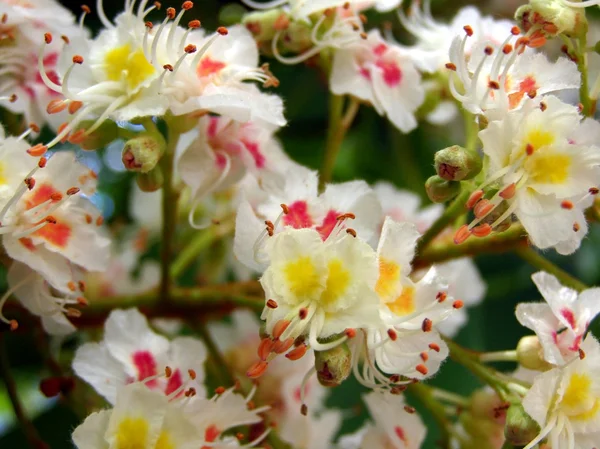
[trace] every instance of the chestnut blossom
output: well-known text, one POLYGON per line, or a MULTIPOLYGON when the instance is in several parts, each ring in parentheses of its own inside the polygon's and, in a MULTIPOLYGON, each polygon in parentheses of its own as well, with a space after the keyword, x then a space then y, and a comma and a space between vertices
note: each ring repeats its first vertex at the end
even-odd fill
POLYGON ((514 214, 526 230, 533 244, 542 249, 553 247, 561 254, 571 254, 578 248, 588 229, 584 212, 590 198, 598 192, 597 185, 600 174, 600 152, 595 143, 578 142, 587 126, 576 107, 562 103, 557 97, 549 96, 542 100, 529 100, 522 109, 510 111, 503 119, 490 122, 487 128, 479 133, 484 153, 489 157, 490 163, 487 179, 480 189, 493 186, 497 192, 489 199, 482 199, 482 190, 476 191, 468 203, 469 207, 474 207, 475 219, 456 233, 455 242, 460 243, 471 235, 482 236, 488 235, 499 227, 514 214))
POLYGON ((597 374, 600 367, 600 345, 592 335, 588 335, 580 346, 585 356, 575 359, 563 367, 553 369, 537 376, 533 381, 533 385, 522 401, 525 410, 540 426, 540 433, 523 449, 532 449, 544 440, 553 448, 570 449, 599 447, 600 443, 600 430, 598 426, 600 419, 600 386, 597 374))
POLYGON ((75 18, 70 11, 55 0, 2 0, 0 3, 0 16, 4 18, 0 27, 0 39, 4 40, 8 39, 13 41, 28 40, 30 45, 32 43, 39 44, 44 33, 50 30, 55 32, 64 34, 65 30, 74 29, 75 18))
POLYGON ((411 59, 402 49, 394 44, 386 42, 377 30, 371 30, 366 38, 335 52, 330 80, 330 87, 332 92, 339 95, 348 94, 371 103, 378 113, 385 116, 399 129, 403 132, 409 132, 417 126, 415 111, 423 103, 425 95, 420 76, 411 59))
POLYGON ((522 303, 517 306, 516 315, 520 323, 535 332, 543 348, 544 359, 550 364, 561 366, 580 355, 579 350, 590 323, 600 311, 599 299, 600 295, 600 289, 596 288, 588 289, 580 293, 562 285, 554 276, 544 272, 537 272, 531 278, 546 301, 545 303, 522 303))
POLYGON ((402 396, 394 395, 388 393, 372 392, 363 397, 373 422, 367 424, 356 433, 342 437, 338 444, 339 449, 386 449, 390 448, 417 449, 421 448, 426 435, 426 427, 417 413, 410 407, 406 405, 402 396))
POLYGON ((204 364, 207 353, 205 346, 201 341, 190 337, 177 337, 171 341, 151 330, 145 317, 136 308, 126 310, 113 310, 104 324, 104 339, 99 343, 85 343, 77 349, 73 363, 73 368, 76 374, 88 383, 111 404, 118 404, 118 392, 120 387, 140 380, 147 388, 159 391, 167 396, 180 389, 183 385, 192 386, 200 396, 204 396, 204 364), (155 377, 164 372, 167 365, 171 371, 170 376, 155 377), (184 382, 190 369, 194 371, 193 380, 184 382))

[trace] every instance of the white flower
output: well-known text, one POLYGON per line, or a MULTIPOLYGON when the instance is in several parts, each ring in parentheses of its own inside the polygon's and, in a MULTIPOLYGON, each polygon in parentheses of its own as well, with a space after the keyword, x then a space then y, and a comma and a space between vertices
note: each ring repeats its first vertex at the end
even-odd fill
POLYGON ((156 391, 150 390, 143 383, 138 382, 118 388, 114 408, 94 413, 87 417, 85 421, 74 430, 72 437, 77 449, 102 449, 132 447, 161 449, 175 447, 183 449, 199 449, 205 441, 204 435, 200 433, 193 416, 176 401, 169 401, 168 396, 156 391))
POLYGON ((579 356, 579 350, 590 323, 600 311, 600 289, 596 288, 585 290, 579 294, 572 289, 562 286, 554 276, 544 272, 538 272, 531 277, 547 303, 522 303, 517 306, 516 315, 520 323, 535 332, 539 339, 544 352, 544 359, 551 364, 560 366, 579 356))
POLYGON ((398 395, 384 394, 377 392, 372 392, 363 396, 374 424, 369 423, 355 434, 342 437, 338 445, 339 449, 386 449, 390 448, 419 449, 424 441, 426 433, 426 428, 419 416, 414 411, 407 411, 403 397, 398 395))
POLYGON ((552 448, 573 449, 598 447, 600 443, 600 385, 597 373, 600 369, 600 346, 598 341, 590 334, 580 346, 586 355, 581 359, 577 358, 562 368, 556 368, 541 374, 534 379, 533 385, 523 400, 523 406, 526 412, 540 425, 541 430, 538 436, 523 449, 531 449, 545 439, 552 448))
POLYGON ((204 397, 204 388, 202 384, 204 377, 204 364, 207 352, 203 343, 199 340, 189 337, 178 337, 171 341, 155 333, 149 328, 146 318, 136 309, 112 311, 105 323, 104 341, 97 343, 86 343, 77 349, 73 363, 73 368, 76 374, 88 383, 111 404, 118 403, 118 388, 134 381, 144 381, 145 387, 158 390, 165 395, 169 395, 183 387, 193 385, 197 394, 204 397), (165 372, 166 366, 172 370, 171 376, 153 377, 165 372), (188 370, 193 370, 193 380, 186 382, 188 370))
MULTIPOLYGON (((487 128, 479 133, 484 153, 489 157, 490 163, 487 180, 481 187, 493 186, 497 189, 492 198, 469 202, 469 206, 474 206, 475 220, 458 231, 455 240, 458 244, 471 235, 486 236, 514 214, 525 228, 533 244, 542 249, 553 247, 561 254, 570 254, 576 250, 588 230, 583 211, 590 196, 597 193, 596 186, 600 177, 600 149, 587 143, 576 144, 587 128, 581 125, 581 116, 576 107, 565 104, 556 98, 548 95, 543 101, 531 100, 521 109, 510 111, 503 119, 490 122, 487 128), (486 219, 493 211, 496 215, 490 220, 486 219)), ((473 199, 481 198, 482 191, 478 190, 473 199)))
POLYGON ((587 7, 600 5, 600 1, 598 0, 585 0, 577 1, 561 0, 564 5, 576 8, 583 8, 587 7))
POLYGON ((73 15, 70 11, 55 0, 2 0, 0 3, 0 16, 5 17, 2 24, 0 36, 4 42, 7 39, 25 39, 29 40, 29 44, 33 43, 37 44, 41 43, 44 32, 49 31, 65 34, 65 30, 74 28, 74 23, 75 19, 73 15))
POLYGON ((377 29, 368 33, 367 40, 362 40, 335 52, 330 82, 331 91, 336 94, 350 94, 360 99, 370 102, 380 115, 385 115, 399 129, 404 132, 408 132, 416 127, 417 123, 414 114, 417 108, 423 103, 425 95, 420 76, 415 68, 411 59, 397 46, 383 40, 377 29))
POLYGON ((250 7, 257 9, 264 10, 284 6, 288 6, 287 11, 294 20, 310 22, 309 16, 323 11, 330 8, 339 8, 346 4, 353 6, 356 4, 366 3, 365 0, 354 0, 350 1, 338 0, 274 0, 265 2, 261 2, 252 0, 242 0, 243 3, 250 7))

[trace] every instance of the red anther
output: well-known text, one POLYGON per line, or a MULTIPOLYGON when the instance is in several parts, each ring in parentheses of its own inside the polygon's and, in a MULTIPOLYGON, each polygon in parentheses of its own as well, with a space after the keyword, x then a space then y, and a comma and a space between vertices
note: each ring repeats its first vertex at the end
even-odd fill
POLYGON ((275 339, 279 339, 283 333, 287 328, 290 324, 290 320, 279 320, 274 326, 272 332, 272 337, 275 339))
POLYGON ((389 328, 391 329, 388 329, 387 333, 389 337, 392 341, 396 341, 398 337, 397 332, 393 329, 389 328))
POLYGON ((27 150, 27 153, 32 156, 37 157, 43 156, 47 151, 48 150, 47 146, 46 146, 42 144, 36 144, 36 145, 32 147, 27 150))
POLYGON ((277 354, 281 354, 288 351, 293 345, 294 343, 294 337, 290 337, 284 341, 278 340, 274 342, 272 347, 272 351, 277 354))
POLYGON ((308 347, 306 344, 301 344, 301 345, 290 351, 284 356, 287 358, 293 361, 297 360, 303 357, 307 351, 308 347))
POLYGON ((196 19, 195 20, 191 20, 188 24, 188 28, 192 29, 196 29, 201 27, 201 21, 196 19))
POLYGON ((500 190, 499 196, 504 199, 509 199, 513 198, 516 192, 516 185, 515 183, 511 183, 511 184, 507 186, 501 191, 500 190))
POLYGON ((29 126, 29 127, 33 132, 38 133, 40 132, 40 129, 38 125, 34 123, 30 123, 29 126))
POLYGON ((267 228, 267 232, 270 237, 272 237, 274 234, 274 232, 272 228, 267 228))
POLYGON ((499 90, 500 88, 500 84, 496 81, 489 81, 488 83, 488 87, 493 90, 499 90))
POLYGON ((239 432, 237 433, 236 434, 236 438, 239 440, 237 441, 242 441, 245 437, 243 433, 239 432))
POLYGON ((81 9, 82 9, 84 13, 89 14, 91 13, 91 10, 89 6, 84 4, 85 5, 81 5, 81 9))
POLYGON ((83 105, 84 104, 80 101, 71 101, 68 107, 68 110, 69 114, 75 114, 83 105))
POLYGON ((89 304, 88 300, 85 297, 81 296, 76 298, 77 303, 81 306, 88 306, 89 304))
POLYGON ((580 348, 578 350, 579 355, 579 359, 582 360, 586 357, 586 353, 580 348))
POLYGON ((444 302, 447 298, 447 293, 445 292, 441 292, 441 291, 437 293, 436 298, 439 303, 440 303, 444 302))
POLYGON ((303 416, 307 416, 308 412, 308 408, 306 404, 302 404, 300 409, 301 413, 303 416))
POLYGON ((49 378, 43 379, 40 381, 39 388, 43 395, 48 398, 52 398, 58 396, 61 392, 61 377, 51 377, 49 378))
POLYGON ((303 308, 300 309, 298 313, 299 318, 302 320, 306 319, 306 318, 308 314, 308 309, 307 309, 303 307, 303 308))
POLYGON ((171 7, 170 7, 166 9, 166 14, 169 19, 174 19, 176 16, 176 12, 175 8, 171 7))
POLYGON ((527 92, 528 97, 532 99, 536 97, 537 96, 537 92, 536 89, 532 89, 527 92))
POLYGON ((47 159, 45 157, 41 157, 38 162, 38 166, 39 168, 43 168, 45 167, 47 163, 47 159))
POLYGON ((162 4, 158 1, 156 1, 153 3, 156 9, 159 10, 162 8, 162 4))
POLYGON ((223 26, 221 26, 216 29, 217 33, 223 36, 227 35, 229 32, 227 28, 223 26))
POLYGON ((104 222, 104 218, 102 216, 98 216, 96 219, 96 226, 101 226, 104 222))
POLYGON ((455 71, 457 70, 456 64, 449 62, 445 64, 445 66, 448 70, 455 71))
POLYGON ((169 378, 172 376, 172 370, 170 366, 166 366, 165 369, 165 375, 168 379, 169 378))
POLYGON ((461 244, 465 242, 471 235, 471 233, 468 227, 468 225, 462 225, 456 232, 453 240, 455 244, 461 244))
POLYGON ((417 371, 423 375, 427 375, 428 373, 428 369, 424 364, 420 364, 415 367, 416 371, 417 371))
POLYGON ((84 58, 80 55, 74 55, 72 59, 73 63, 78 64, 82 64, 84 62, 84 58))
POLYGON ((588 191, 590 195, 597 195, 600 191, 600 189, 596 187, 590 187, 588 191))
POLYGON ((170 71, 168 72, 173 72, 174 68, 171 64, 165 64, 164 66, 163 64, 163 69, 166 70, 170 71))
POLYGON ((511 34, 515 35, 519 35, 521 32, 520 28, 517 26, 513 26, 511 29, 511 34))
POLYGON ((196 389, 193 387, 191 387, 184 393, 186 397, 192 397, 196 395, 196 389))
POLYGON ((547 108, 547 106, 545 102, 540 102, 540 108, 543 113, 547 108))
POLYGON ((460 309, 465 306, 462 300, 455 300, 452 305, 454 309, 460 309))
POLYGON ((525 150, 527 155, 530 156, 534 153, 535 149, 533 145, 531 143, 527 143, 525 150))
POLYGON ((215 393, 219 395, 223 394, 226 390, 225 387, 221 386, 220 386, 215 389, 215 393))
POLYGON ((271 309, 276 309, 278 306, 277 302, 275 300, 271 299, 270 299, 266 301, 266 306, 271 309))
POLYGON ((581 114, 582 111, 583 113, 584 107, 582 103, 578 103, 577 108, 578 106, 578 110, 581 114))
POLYGON ((85 281, 80 280, 79 282, 78 280, 78 285, 79 289, 81 292, 85 292, 86 288, 86 284, 85 281))
POLYGON ((31 190, 35 187, 35 179, 31 177, 29 177, 24 179, 24 183, 26 184, 28 189, 31 190))
POLYGON ((193 8, 194 6, 193 2, 191 1, 185 1, 182 5, 182 9, 187 10, 189 10, 193 8))
POLYGON ((405 404, 404 409, 407 413, 412 414, 416 413, 416 409, 413 407, 406 405, 405 404))
POLYGON ((61 38, 66 45, 70 44, 70 40, 68 36, 65 35, 61 35, 61 38))
POLYGON ((494 50, 493 47, 489 46, 486 46, 484 49, 484 53, 489 56, 490 55, 492 55, 494 50))
POLYGON ((51 33, 47 32, 44 35, 44 39, 46 44, 50 44, 52 42, 53 38, 51 33))
POLYGON ((510 54, 513 50, 513 46, 509 44, 505 44, 502 50, 504 54, 510 54))
POLYGON ((86 130, 84 129, 79 129, 71 134, 68 138, 67 140, 71 143, 75 144, 79 144, 83 142, 85 140, 86 136, 86 130))
POLYGON ((394 374, 389 377, 389 381, 392 383, 396 383, 400 381, 400 376, 398 374, 394 374))
POLYGON ((357 233, 354 229, 350 228, 348 228, 347 230, 346 228, 346 233, 353 236, 355 238, 357 237, 357 233))
POLYGON ((476 218, 482 218, 489 214, 494 208, 496 206, 488 200, 486 199, 481 199, 476 205, 474 209, 474 214, 476 218))
POLYGON ((90 214, 86 214, 85 216, 86 222, 87 224, 91 224, 93 222, 93 218, 90 214))
POLYGON ((441 349, 439 345, 435 343, 430 343, 429 346, 430 349, 434 351, 439 353, 441 349))
POLYGON ((484 195, 484 191, 480 189, 473 192, 470 196, 466 203, 466 207, 471 210, 475 205, 484 195))
POLYGON ((247 377, 252 378, 257 378, 263 375, 266 370, 268 366, 267 362, 262 360, 257 362, 250 367, 246 373, 247 377))
POLYGON ((352 328, 349 328, 344 331, 344 332, 346 336, 350 339, 354 338, 356 335, 356 330, 352 328))
POLYGON ((71 281, 70 280, 67 284, 67 286, 69 290, 75 292, 77 288, 75 282, 71 281))
POLYGON ((568 210, 572 210, 574 206, 574 205, 571 201, 567 200, 563 200, 561 203, 561 208, 568 210))
POLYGON ((188 369, 188 374, 191 380, 195 380, 197 376, 195 370, 191 369, 188 369))
POLYGON ((574 232, 578 232, 580 230, 580 226, 579 223, 575 222, 573 224, 573 230, 574 232))
POLYGON ((9 321, 10 330, 12 331, 16 331, 18 329, 19 325, 17 321, 13 319, 9 321))
POLYGON ((485 223, 472 228, 471 231, 472 235, 476 236, 477 237, 485 237, 491 234, 493 230, 490 224, 486 223, 485 223))
POLYGON ((80 189, 77 187, 72 187, 68 189, 66 193, 69 196, 71 196, 76 194, 80 192, 80 189))
POLYGON ((9 102, 11 103, 15 103, 17 101, 18 97, 16 94, 12 94, 9 98, 9 102))
POLYGON ((429 356, 427 352, 421 352, 420 354, 420 358, 425 362, 427 362, 429 358, 429 356))
POLYGON ((154 26, 152 22, 148 21, 145 22, 145 27, 149 29, 150 30, 152 30, 154 26))
POLYGON ((289 207, 285 204, 281 203, 283 204, 280 204, 280 206, 282 210, 285 215, 289 214, 290 210, 289 212, 289 207))
POLYGON ((429 332, 432 330, 433 326, 433 324, 431 320, 427 318, 425 318, 422 323, 422 331, 425 332, 429 332))
POLYGON ((188 44, 184 49, 185 53, 190 54, 194 53, 197 51, 197 47, 196 46, 192 44, 188 44))
POLYGON ((267 360, 267 359, 271 352, 273 344, 272 340, 269 338, 263 338, 258 346, 257 353, 260 359, 264 361, 267 360))
POLYGON ((471 37, 473 34, 473 30, 471 26, 469 25, 467 25, 463 27, 464 31, 466 32, 467 36, 471 37))
POLYGON ((46 109, 47 113, 52 115, 53 114, 59 113, 66 109, 68 105, 64 100, 60 99, 55 99, 51 101, 47 105, 46 109))

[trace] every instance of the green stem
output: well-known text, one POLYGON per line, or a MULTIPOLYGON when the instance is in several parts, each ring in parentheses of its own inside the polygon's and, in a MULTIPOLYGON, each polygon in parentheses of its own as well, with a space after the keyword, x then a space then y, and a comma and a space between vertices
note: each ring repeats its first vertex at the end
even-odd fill
POLYGON ((461 406, 466 408, 469 404, 469 400, 459 395, 446 390, 441 389, 433 387, 431 387, 432 396, 438 399, 448 402, 452 404, 461 406))
POLYGON ((444 212, 423 235, 422 235, 417 244, 417 254, 421 254, 425 247, 430 243, 445 229, 450 225, 461 215, 467 212, 465 204, 472 192, 472 187, 466 188, 471 184, 463 183, 462 191, 452 202, 446 209, 444 212))
POLYGON ((170 268, 173 249, 173 240, 175 233, 177 218, 177 194, 173 188, 174 156, 180 135, 170 126, 166 151, 161 160, 161 165, 164 178, 162 205, 163 226, 162 233, 161 262, 161 278, 159 294, 162 302, 167 303, 169 299, 171 283, 170 268))
POLYGON ((443 405, 435 398, 431 388, 421 383, 417 383, 409 385, 409 391, 413 393, 422 404, 425 407, 430 411, 440 430, 441 434, 439 447, 443 449, 450 449, 450 438, 451 434, 450 429, 452 424, 448 419, 444 405, 443 405))
POLYGON ((479 129, 474 117, 475 116, 465 109, 460 106, 461 108, 463 116, 465 131, 465 148, 471 152, 477 150, 478 135, 479 129))
POLYGON ((335 166, 340 149, 347 132, 351 126, 359 110, 360 104, 356 99, 350 98, 344 114, 344 97, 339 95, 332 94, 330 98, 328 132, 323 163, 320 175, 320 180, 319 184, 320 190, 323 190, 326 184, 331 182, 335 166))
POLYGON ((505 351, 489 352, 483 353, 479 355, 479 362, 500 362, 504 361, 511 362, 517 362, 517 350, 507 350, 505 351))
POLYGON ((30 446, 34 449, 40 449, 49 447, 41 438, 32 422, 28 418, 18 395, 17 386, 11 372, 3 333, 0 333, 0 377, 3 381, 16 418, 19 423, 24 434, 27 439, 30 446))
POLYGON ((565 271, 547 259, 531 247, 522 247, 515 250, 516 254, 531 265, 554 276, 564 285, 580 292, 589 288, 588 286, 565 271))
POLYGON ((527 240, 526 233, 520 225, 514 225, 508 230, 499 234, 493 234, 489 236, 481 238, 471 238, 462 244, 458 245, 451 240, 430 245, 418 254, 413 263, 416 266, 425 266, 450 260, 463 257, 468 257, 490 253, 505 253, 527 244, 527 240))
POLYGON ((579 92, 580 96, 580 101, 583 106, 582 113, 586 116, 592 116, 594 112, 593 109, 592 100, 590 97, 588 74, 586 49, 587 45, 587 38, 586 33, 582 33, 578 40, 577 51, 577 67, 581 75, 581 83, 579 92))

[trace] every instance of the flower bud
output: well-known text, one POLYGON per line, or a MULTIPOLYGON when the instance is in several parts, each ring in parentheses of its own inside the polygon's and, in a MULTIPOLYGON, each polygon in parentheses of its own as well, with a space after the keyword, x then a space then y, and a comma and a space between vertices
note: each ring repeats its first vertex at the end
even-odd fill
POLYGON ((147 173, 138 173, 136 180, 138 186, 142 191, 147 192, 153 192, 159 189, 163 186, 164 182, 164 176, 160 167, 156 167, 147 173))
POLYGON ((574 8, 564 5, 562 0, 530 0, 529 4, 519 7, 516 12, 515 18, 526 33, 533 27, 546 37, 552 37, 562 34, 569 36, 579 36, 587 32, 587 22, 583 8, 574 8))
MULTIPOLYGON (((116 123, 110 120, 106 120, 95 130, 91 133, 85 136, 83 140, 79 144, 80 148, 84 150, 95 150, 105 147, 118 138, 118 127, 116 123)), ((90 128, 95 122, 94 120, 87 120, 81 122, 73 131, 72 133, 90 128)))
POLYGON ((517 360, 522 366, 528 369, 540 371, 545 371, 551 369, 552 365, 545 361, 542 347, 537 336, 528 336, 521 338, 517 346, 517 360))
POLYGON ((426 181, 425 186, 428 197, 435 203, 441 203, 449 200, 455 197, 459 192, 461 187, 459 182, 448 181, 443 179, 437 175, 432 176, 426 181))
POLYGON ((278 30, 277 29, 282 22, 288 20, 285 12, 280 8, 273 9, 262 11, 256 11, 243 16, 242 23, 253 35, 257 42, 262 42, 271 41, 274 37, 278 30))
POLYGON ((469 151, 458 145, 455 145, 441 150, 436 153, 434 158, 437 175, 447 181, 458 181, 470 179, 476 176, 482 170, 482 159, 476 151, 469 151))
POLYGON ((143 173, 147 173, 155 168, 163 153, 165 148, 165 143, 163 137, 156 134, 144 134, 136 137, 126 142, 122 154, 122 159, 123 163, 128 170, 143 173))
POLYGON ((521 403, 513 404, 507 409, 506 423, 504 433, 507 441, 516 446, 522 446, 526 445, 534 439, 538 435, 540 430, 539 426, 525 411, 521 403))
POLYGON ((342 343, 334 348, 326 351, 315 351, 315 366, 319 382, 326 387, 332 387, 339 386, 344 380, 348 378, 351 372, 351 353, 347 343, 342 343))

